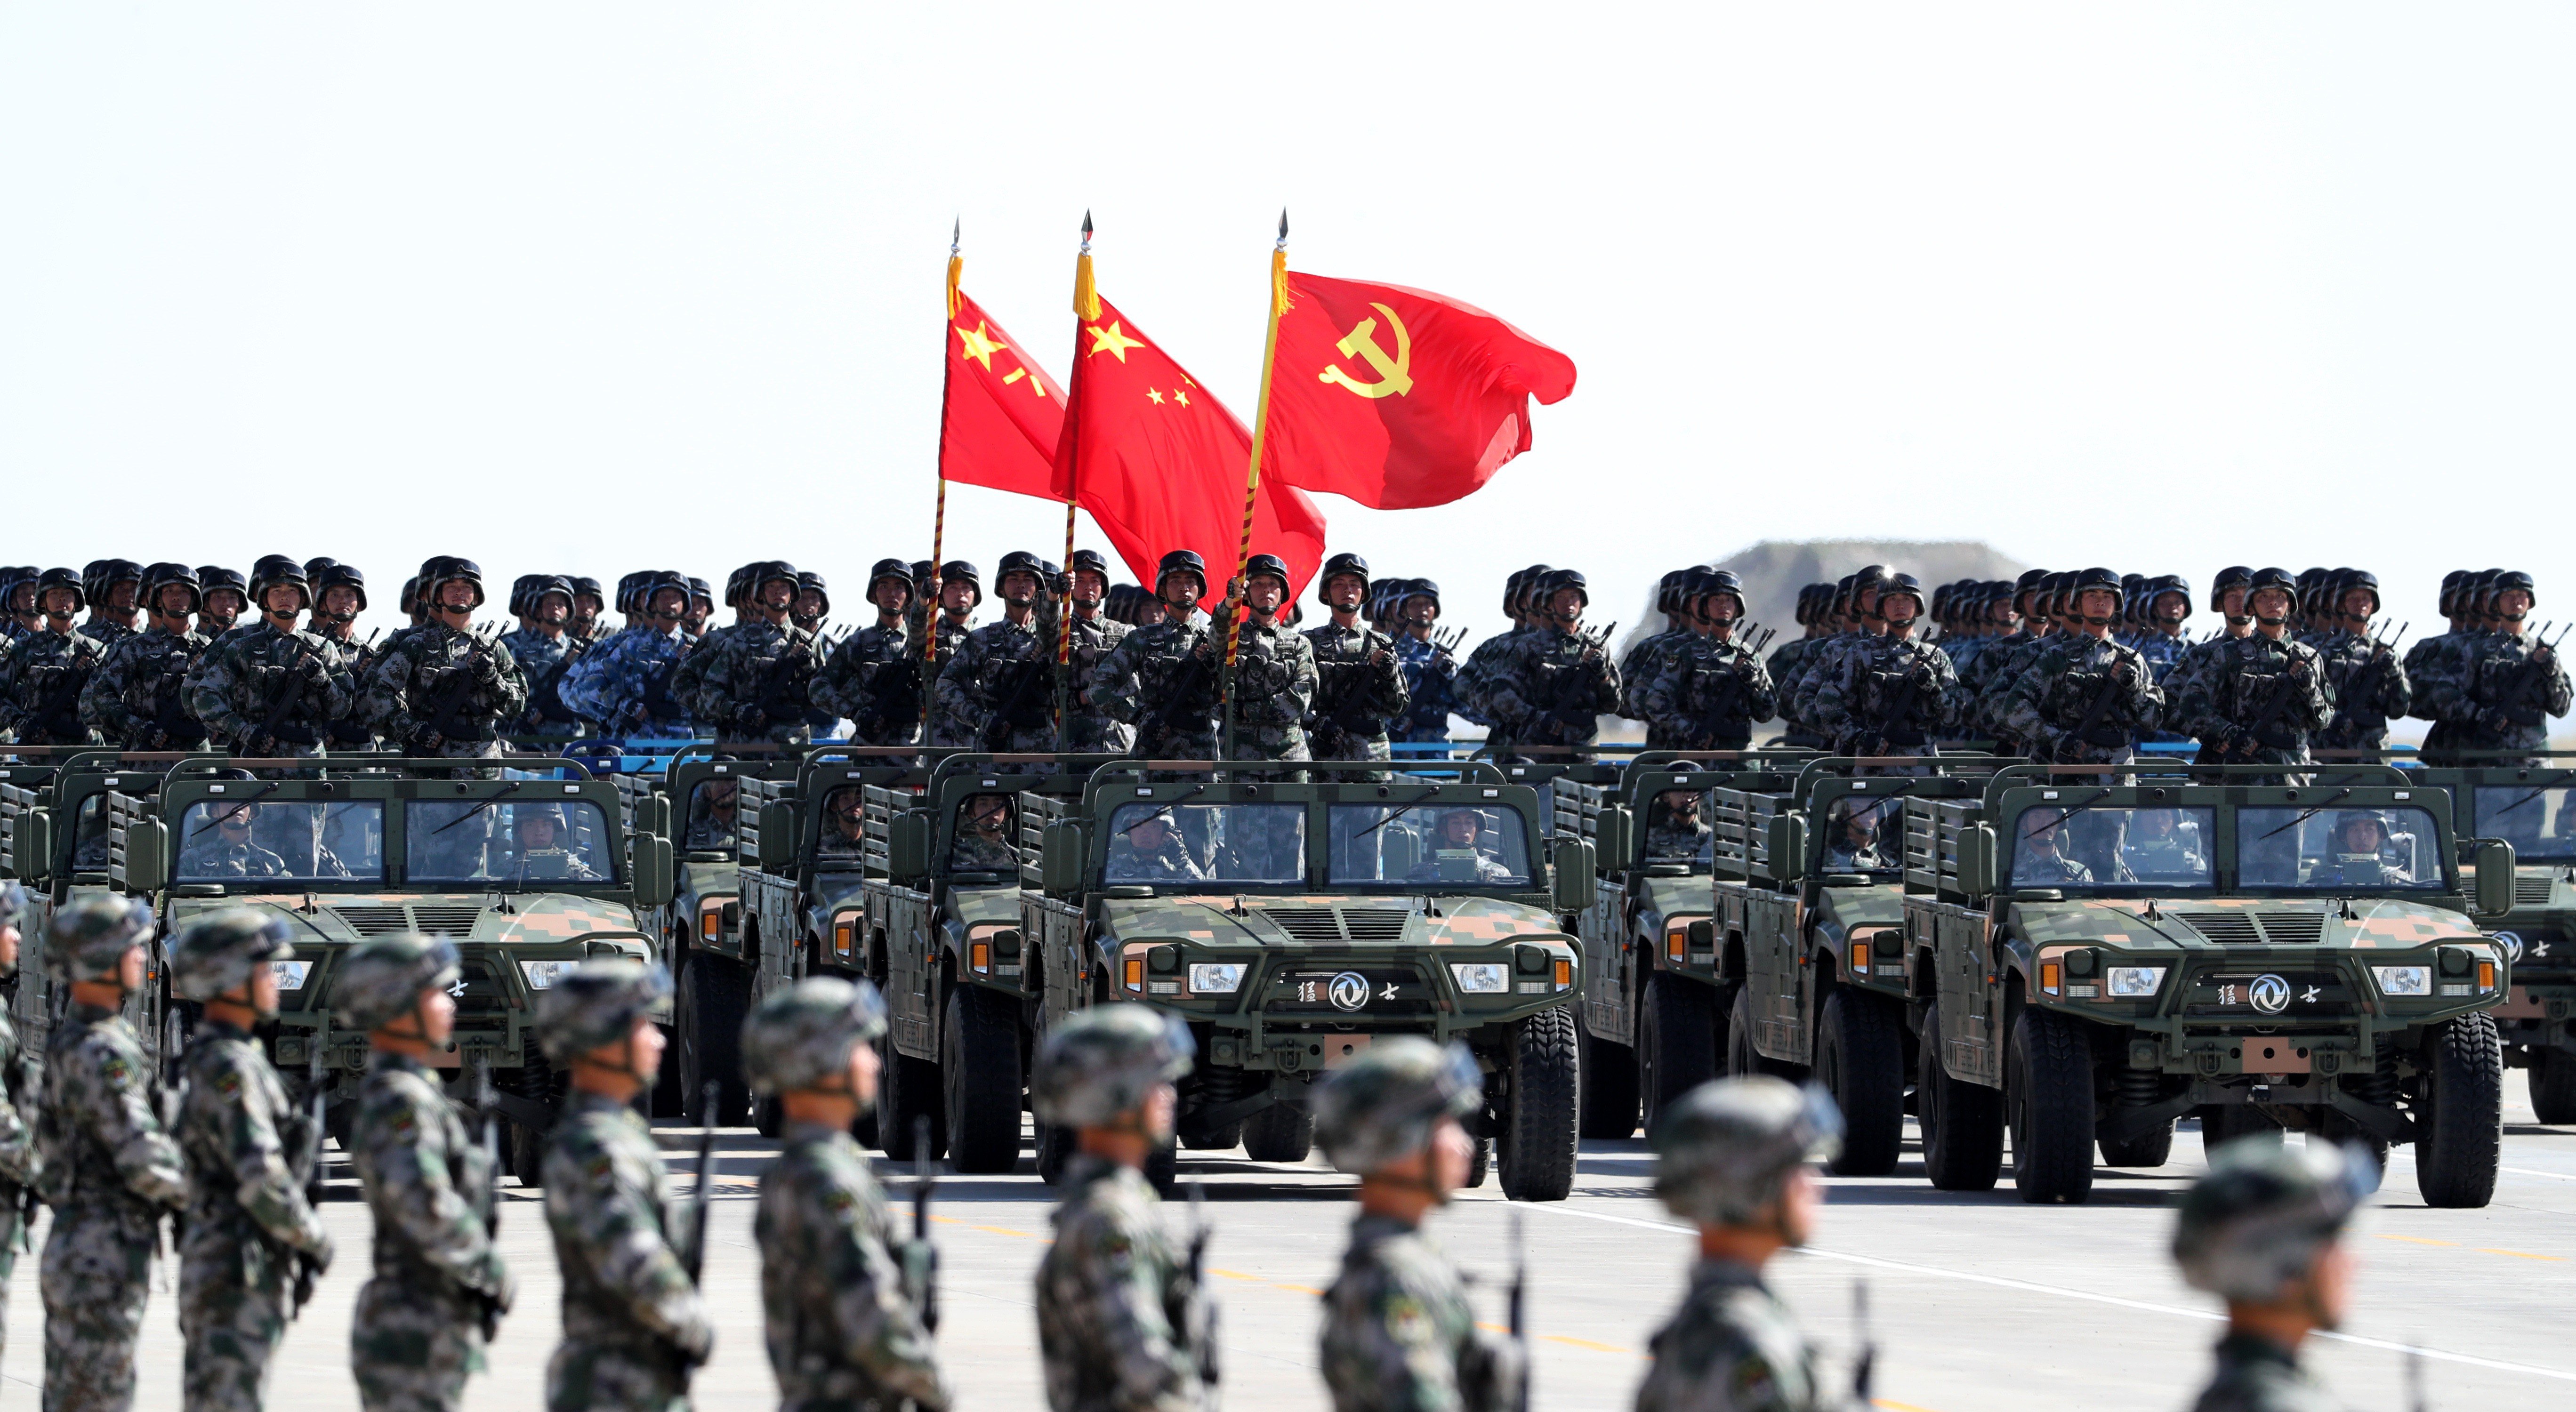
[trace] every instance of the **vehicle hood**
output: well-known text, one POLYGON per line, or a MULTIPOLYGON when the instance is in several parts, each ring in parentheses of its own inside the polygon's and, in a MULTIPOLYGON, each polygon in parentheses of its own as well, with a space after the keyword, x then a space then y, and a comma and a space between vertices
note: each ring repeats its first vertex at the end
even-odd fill
POLYGON ((1480 946, 1521 937, 1564 937, 1553 915, 1539 907, 1483 897, 1353 897, 1345 895, 1243 897, 1217 897, 1162 897, 1104 902, 1104 922, 1108 933, 1121 938, 1159 936, 1207 944, 1245 944, 1273 948, 1311 945, 1480 946))
POLYGON ((447 935, 461 946, 554 946, 578 942, 599 934, 636 934, 639 928, 632 908, 611 900, 564 894, 521 894, 510 896, 508 913, 493 907, 494 893, 379 893, 328 901, 315 897, 309 910, 305 893, 183 901, 173 909, 172 930, 212 911, 244 907, 284 919, 293 930, 292 943, 298 947, 352 945, 369 937, 408 931, 447 935))
POLYGON ((2230 945, 2303 944, 2352 949, 2412 949, 2443 940, 2479 940, 2479 928, 2458 911, 2395 898, 2353 898, 2348 919, 2338 899, 2158 898, 2152 918, 2144 901, 2099 899, 2014 904, 2018 931, 2035 945, 2077 942, 2135 945, 2170 944, 2189 949, 2224 949, 2230 945))

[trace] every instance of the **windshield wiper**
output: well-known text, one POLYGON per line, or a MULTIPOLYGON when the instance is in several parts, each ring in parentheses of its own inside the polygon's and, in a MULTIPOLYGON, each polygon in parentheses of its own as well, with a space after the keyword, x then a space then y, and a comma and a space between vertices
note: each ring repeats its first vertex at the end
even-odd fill
POLYGON ((1435 796, 1441 787, 1437 785, 1427 785, 1421 793, 1376 823, 1361 831, 1354 839, 1364 838, 1390 824, 1422 803, 1435 796))
POLYGON ((2493 814, 2499 815, 2512 812, 2540 798, 2552 789, 2563 787, 2556 784, 2542 786, 2533 790, 2514 802, 2494 811, 2493 814))
POLYGON ((529 781, 521 780, 512 782, 501 792, 483 801, 451 822, 432 831, 433 837, 457 827, 514 794, 529 781))
POLYGON ((281 782, 270 782, 252 794, 237 801, 226 801, 209 820, 192 831, 190 835, 192 839, 216 827, 257 800, 278 789, 281 782))
POLYGON ((2298 826, 2354 791, 2357 786, 2348 786, 2318 804, 2306 810, 2287 823, 2260 836, 2258 842, 2298 826))

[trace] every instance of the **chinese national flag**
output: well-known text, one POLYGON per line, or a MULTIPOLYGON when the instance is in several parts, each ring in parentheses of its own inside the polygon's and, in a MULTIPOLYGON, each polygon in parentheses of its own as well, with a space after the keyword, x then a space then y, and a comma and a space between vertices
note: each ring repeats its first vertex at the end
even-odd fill
MULTIPOLYGON (((1209 602, 1216 601, 1234 570, 1240 538, 1251 437, 1243 424, 1105 299, 1098 299, 1096 317, 1081 319, 1063 435, 1055 454, 1055 497, 1071 497, 1100 525, 1132 572, 1150 589, 1161 555, 1177 549, 1196 550, 1208 565, 1209 602)), ((1289 484, 1265 476, 1256 499, 1251 549, 1278 555, 1291 569, 1291 601, 1321 564, 1326 523, 1314 503, 1289 484)))
POLYGON ((1279 320, 1267 414, 1263 472, 1307 490, 1332 492, 1382 510, 1447 504, 1480 489, 1507 460, 1532 447, 1528 399, 1552 404, 1571 393, 1577 373, 1571 360, 1491 314, 1443 296, 1409 288, 1287 272, 1287 308, 1279 320))
POLYGON ((1044 498, 1065 499, 1054 487, 1054 458, 1065 416, 1065 393, 969 298, 959 291, 949 325, 939 472, 946 479, 1044 498))

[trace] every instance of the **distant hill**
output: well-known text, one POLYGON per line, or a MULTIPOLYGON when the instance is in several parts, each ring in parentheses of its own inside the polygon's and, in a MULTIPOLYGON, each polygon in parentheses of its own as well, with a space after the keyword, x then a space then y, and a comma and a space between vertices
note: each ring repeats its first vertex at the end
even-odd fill
MULTIPOLYGON (((1942 583, 1969 577, 1989 579, 2012 578, 2028 567, 1981 542, 1822 540, 1800 542, 1764 541, 1713 562, 1710 566, 1734 571, 1744 580, 1748 619, 1777 629, 1783 639, 1797 634, 1794 617, 1796 592, 1807 583, 1833 581, 1872 562, 1915 575, 1929 589, 1942 583)), ((1623 635, 1622 649, 1641 636, 1662 630, 1663 618, 1654 612, 1650 593, 1648 601, 1627 620, 1639 626, 1623 635)))

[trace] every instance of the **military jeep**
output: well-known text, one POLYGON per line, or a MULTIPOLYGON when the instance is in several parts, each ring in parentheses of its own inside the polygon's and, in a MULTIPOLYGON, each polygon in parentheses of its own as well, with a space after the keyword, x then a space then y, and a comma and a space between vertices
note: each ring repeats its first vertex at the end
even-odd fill
POLYGON ((2569 1020, 2576 1007, 2576 761, 2548 766, 2509 764, 2410 771, 2410 777, 2448 789, 2454 802, 2454 829, 2460 836, 2497 838, 2512 844, 2517 858, 2512 911, 2490 923, 2494 937, 2506 950, 2512 973, 2508 998, 2491 1012, 2499 1027, 2507 1066, 2525 1068, 2530 1100, 2541 1123, 2576 1124, 2576 1032, 2569 1020))
POLYGON ((2509 960, 2474 920, 2510 909, 2515 865, 2508 843, 2456 843, 2447 794, 2388 766, 2323 767, 2309 784, 2282 785, 2279 767, 2154 764, 2110 774, 2098 766, 2007 766, 1975 800, 1908 800, 1904 929, 1925 1165, 1935 1187, 1980 1190, 1994 1185, 2008 1135, 2015 1188, 2026 1201, 2083 1201, 2091 1190, 2096 1144, 2107 1165, 2153 1167, 2166 1161, 2176 1119, 2199 1110, 2206 1144, 2275 1125, 2372 1146, 2413 1142, 2419 1189, 2431 1206, 2482 1206, 2492 1195, 2500 1150, 2500 1054, 2492 1009, 2506 996, 2509 960))
MULTIPOLYGON (((1099 768, 1076 800, 1027 794, 1023 817, 1042 817, 1040 893, 1024 898, 1018 937, 1047 1025, 1086 1005, 1137 1000, 1185 1019, 1199 1044, 1196 1070, 1181 1091, 1180 1139, 1193 1147, 1243 1147, 1255 1161, 1302 1161, 1311 1146, 1310 1084, 1387 1034, 1465 1041, 1487 1074, 1476 1180, 1497 1137, 1504 1190, 1517 1199, 1557 1200, 1569 1194, 1577 1148, 1579 956, 1566 919, 1593 901, 1592 845, 1561 838, 1543 860, 1537 795, 1484 762, 1444 763, 1383 780, 1384 762, 1300 764, 1313 783, 1268 783, 1208 774, 1208 762, 1129 762, 1099 768)), ((1070 1135, 1041 1133, 1041 1171, 1053 1176, 1070 1135)))

